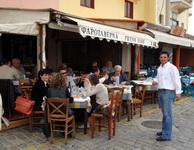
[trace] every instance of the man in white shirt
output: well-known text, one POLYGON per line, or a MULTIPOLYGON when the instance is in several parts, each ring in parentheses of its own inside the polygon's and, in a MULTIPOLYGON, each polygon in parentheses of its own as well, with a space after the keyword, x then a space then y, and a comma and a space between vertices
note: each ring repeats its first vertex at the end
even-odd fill
POLYGON ((181 96, 181 84, 178 70, 174 65, 169 62, 169 53, 165 51, 162 51, 159 58, 161 63, 160 67, 158 69, 158 73, 156 79, 155 78, 152 84, 155 85, 157 84, 158 88, 158 98, 161 109, 163 115, 162 124, 162 131, 157 133, 157 135, 160 137, 156 138, 156 141, 169 141, 171 140, 172 130, 172 103, 174 98, 175 92, 176 94, 176 100, 180 100, 181 96))

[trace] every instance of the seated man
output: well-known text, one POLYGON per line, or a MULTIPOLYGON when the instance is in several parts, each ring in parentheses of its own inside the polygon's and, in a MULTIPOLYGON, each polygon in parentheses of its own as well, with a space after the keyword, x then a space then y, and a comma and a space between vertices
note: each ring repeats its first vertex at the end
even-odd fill
POLYGON ((18 73, 16 70, 10 67, 11 62, 7 59, 3 59, 2 64, 4 65, 0 67, 0 79, 12 79, 10 80, 15 79, 16 80, 20 78, 20 77, 18 73))
POLYGON ((13 65, 12 68, 15 69, 16 69, 16 70, 20 76, 20 78, 24 77, 22 76, 25 75, 25 71, 21 64, 20 63, 20 59, 18 58, 14 58, 12 61, 13 65))
MULTIPOLYGON (((93 66, 91 69, 91 74, 88 75, 87 78, 92 74, 97 74, 95 75, 99 76, 100 71, 98 67, 97 66, 93 66)), ((105 76, 99 79, 99 83, 103 83, 107 78, 108 80, 108 75, 106 74, 105 76)), ((84 86, 85 88, 89 85, 88 84, 87 82, 84 82, 84 86)))
POLYGON ((128 78, 125 76, 127 75, 121 72, 122 68, 120 65, 116 65, 114 68, 115 71, 114 72, 109 74, 108 84, 112 84, 115 83, 116 85, 123 84, 130 84, 130 82, 128 78))
POLYGON ((59 68, 61 69, 65 69, 67 73, 67 76, 73 76, 74 72, 73 72, 72 68, 68 67, 67 64, 68 63, 62 63, 61 67, 59 68))

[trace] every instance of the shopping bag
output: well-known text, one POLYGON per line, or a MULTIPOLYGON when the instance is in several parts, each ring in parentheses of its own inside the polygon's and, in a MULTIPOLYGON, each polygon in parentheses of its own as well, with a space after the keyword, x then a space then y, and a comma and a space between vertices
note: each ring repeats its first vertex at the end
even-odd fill
POLYGON ((23 96, 18 96, 15 103, 15 110, 19 112, 27 115, 31 115, 33 111, 33 106, 34 108, 35 101, 30 100, 22 97, 23 96))

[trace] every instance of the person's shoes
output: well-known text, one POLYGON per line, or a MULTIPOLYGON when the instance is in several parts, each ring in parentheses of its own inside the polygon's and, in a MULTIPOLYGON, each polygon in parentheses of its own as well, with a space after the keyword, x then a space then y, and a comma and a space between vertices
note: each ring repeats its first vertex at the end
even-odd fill
POLYGON ((160 136, 161 137, 156 138, 156 141, 170 141, 170 139, 165 139, 160 136))
POLYGON ((157 136, 161 136, 162 134, 162 132, 157 132, 156 134, 157 136))
MULTIPOLYGON (((81 125, 77 127, 80 129, 83 129, 84 128, 84 124, 81 125)), ((88 122, 87 124, 87 128, 90 128, 90 124, 88 122)))

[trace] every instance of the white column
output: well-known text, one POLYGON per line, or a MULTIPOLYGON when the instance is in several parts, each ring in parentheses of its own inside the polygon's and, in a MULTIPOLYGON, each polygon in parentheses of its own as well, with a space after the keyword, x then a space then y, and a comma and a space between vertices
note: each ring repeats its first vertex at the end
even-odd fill
POLYGON ((125 71, 131 72, 131 44, 126 44, 125 42, 122 47, 122 69, 123 73, 125 71))

